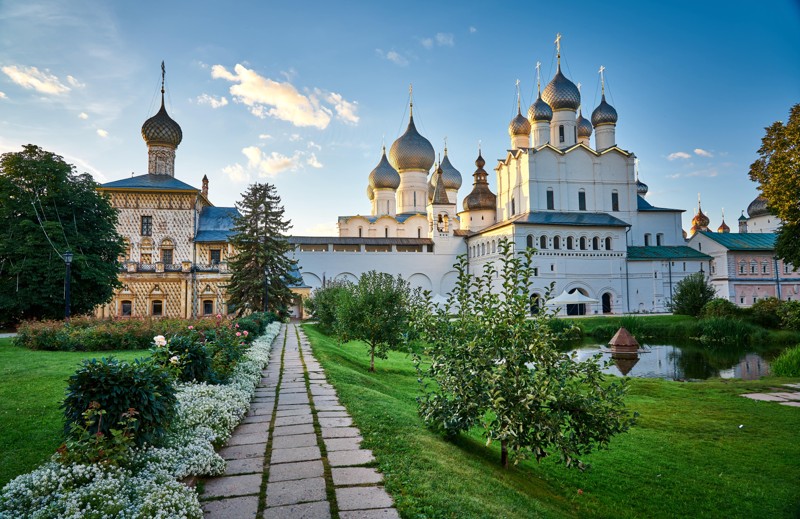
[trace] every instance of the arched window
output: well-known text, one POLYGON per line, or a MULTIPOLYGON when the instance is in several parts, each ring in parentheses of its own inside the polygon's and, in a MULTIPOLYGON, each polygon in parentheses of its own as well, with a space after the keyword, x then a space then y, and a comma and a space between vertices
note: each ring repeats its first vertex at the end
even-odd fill
POLYGON ((389 231, 388 227, 385 227, 385 237, 389 238, 389 231))
POLYGON ((560 249, 561 241, 559 236, 555 236, 553 239, 553 248, 557 250, 559 250, 560 249))
POLYGON ((533 248, 534 246, 534 239, 532 235, 528 235, 526 239, 526 246, 529 248, 533 248))
POLYGON ((485 255, 486 253, 486 244, 484 243, 482 244, 481 245, 481 255, 485 255))
POLYGON ((599 239, 598 237, 594 237, 592 240, 592 246, 593 250, 599 250, 599 239))
POLYGON ((566 245, 568 250, 572 250, 574 247, 574 241, 573 237, 569 236, 566 240, 566 245))
POLYGON ((562 143, 565 141, 565 136, 564 127, 563 125, 559 125, 559 142, 562 143))
POLYGON ((604 314, 608 314, 612 312, 612 297, 610 293, 607 292, 602 295, 602 311, 604 314))
POLYGON ((511 204, 511 215, 515 215, 516 213, 515 203, 515 199, 513 198, 512 197, 511 204))
POLYGON ((362 237, 363 232, 363 228, 361 227, 359 227, 358 230, 358 237, 362 237))
POLYGON ((543 249, 547 249, 547 237, 543 235, 543 236, 540 237, 540 249, 545 250, 543 249))
POLYGON ((612 211, 619 211, 619 193, 615 190, 611 193, 612 211))
POLYGON ((605 249, 607 250, 611 250, 612 248, 612 241, 610 237, 606 237, 605 240, 605 249))
POLYGON ((581 189, 578 193, 578 208, 581 212, 586 210, 586 193, 585 191, 581 189))
POLYGON ((494 240, 492 240, 491 245, 491 251, 492 253, 496 253, 496 241, 494 240))
POLYGON ((585 237, 581 237, 579 241, 579 246, 580 250, 586 250, 587 246, 587 241, 585 237))
POLYGON ((662 233, 657 233, 656 236, 656 244, 657 246, 661 246, 665 243, 663 243, 664 234, 662 233))
POLYGON ((554 210, 554 192, 552 188, 548 188, 546 194, 546 198, 547 210, 554 210))
POLYGON ((422 228, 418 227, 417 232, 417 238, 421 238, 421 229, 422 228))
POLYGON ((541 296, 537 293, 533 293, 530 297, 530 312, 532 316, 538 314, 541 308, 541 296))
POLYGON ((644 238, 644 246, 650 246, 651 244, 651 234, 649 233, 645 233, 644 238))

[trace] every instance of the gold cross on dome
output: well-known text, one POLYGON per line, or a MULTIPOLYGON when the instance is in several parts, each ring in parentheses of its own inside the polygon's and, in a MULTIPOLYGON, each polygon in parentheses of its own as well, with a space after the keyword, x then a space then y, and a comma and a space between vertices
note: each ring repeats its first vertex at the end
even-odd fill
POLYGON ((562 37, 563 36, 559 33, 558 32, 555 41, 555 43, 557 47, 557 51, 560 55, 560 41, 562 37))

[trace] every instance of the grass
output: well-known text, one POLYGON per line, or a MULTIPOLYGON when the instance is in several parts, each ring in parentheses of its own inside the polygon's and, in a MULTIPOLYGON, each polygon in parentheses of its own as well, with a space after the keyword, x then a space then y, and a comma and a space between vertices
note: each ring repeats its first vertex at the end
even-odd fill
POLYGON ((788 349, 781 353, 779 357, 772 362, 772 371, 776 374, 786 376, 800 377, 800 345, 793 348, 788 349))
POLYGON ((113 356, 120 359, 128 360, 149 355, 147 351, 85 352, 66 352, 34 351, 13 345, 11 339, 0 339, 0 487, 18 475, 31 471, 49 458, 62 441, 63 413, 59 406, 64 396, 67 378, 76 371, 83 359, 102 356, 113 356))
POLYGON ((364 447, 372 449, 402 518, 449 517, 748 517, 797 517, 800 513, 800 445, 796 440, 800 424, 800 409, 738 397, 742 393, 765 390, 796 379, 772 379, 761 381, 715 381, 687 383, 640 379, 631 380, 628 406, 641 414, 637 427, 613 440, 610 449, 584 457, 592 466, 585 472, 565 468, 554 461, 525 461, 505 472, 499 466, 499 447, 486 447, 478 430, 449 443, 425 428, 417 415, 415 399, 419 388, 411 360, 404 353, 390 352, 388 360, 377 361, 376 374, 369 374, 366 345, 355 342, 339 345, 312 326, 304 326, 315 353, 364 436, 364 447))

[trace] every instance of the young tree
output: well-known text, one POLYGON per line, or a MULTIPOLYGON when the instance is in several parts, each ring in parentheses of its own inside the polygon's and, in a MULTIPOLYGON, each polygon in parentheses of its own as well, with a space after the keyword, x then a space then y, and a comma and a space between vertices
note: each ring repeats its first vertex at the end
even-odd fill
POLYGON ((800 104, 796 104, 790 110, 788 121, 784 124, 779 121, 766 128, 766 132, 758 152, 760 157, 750 167, 749 175, 752 180, 760 183, 759 187, 770 209, 784 222, 777 234, 776 252, 778 256, 796 266, 800 266, 800 207, 798 203, 800 199, 800 104))
POLYGON ((350 282, 346 281, 341 281, 333 280, 326 283, 325 286, 315 289, 312 293, 310 297, 305 300, 306 307, 323 331, 330 334, 335 332, 336 314, 342 294, 350 291, 352 287, 350 282))
POLYGON ((71 267, 71 314, 84 314, 111 298, 115 287, 119 286, 117 258, 124 252, 123 241, 116 231, 117 212, 106 198, 97 191, 98 184, 87 174, 77 174, 73 166, 65 162, 63 158, 34 145, 25 145, 21 151, 3 154, 0 158, 0 325, 31 318, 63 318, 65 305, 65 264, 62 254, 69 249, 74 255, 71 267))
POLYGON ((370 359, 370 371, 375 372, 375 357, 386 359, 389 347, 400 342, 408 323, 410 290, 408 282, 399 277, 393 278, 390 274, 377 272, 373 270, 361 275, 357 284, 345 286, 338 298, 335 328, 338 335, 344 340, 361 340, 368 344, 370 359))
POLYGON ((707 281, 703 272, 698 272, 686 277, 677 284, 672 300, 669 304, 669 308, 673 313, 678 314, 688 315, 696 317, 700 316, 704 306, 715 298, 716 292, 713 286, 707 281))
POLYGON ((237 254, 229 263, 232 274, 227 288, 231 303, 235 304, 239 315, 247 309, 254 311, 268 310, 265 306, 265 285, 268 285, 268 307, 280 315, 285 315, 294 296, 288 286, 297 281, 292 274, 293 262, 286 254, 292 249, 284 234, 291 226, 290 220, 284 220, 284 209, 274 186, 268 183, 256 183, 249 186, 242 199, 236 206, 241 215, 236 221, 233 230, 235 234, 229 239, 237 254))
POLYGON ((456 265, 458 282, 446 306, 434 308, 430 303, 414 312, 412 323, 427 344, 427 359, 416 358, 424 395, 418 399, 420 413, 427 424, 450 436, 481 425, 488 443, 498 441, 501 447, 501 464, 507 468, 510 459, 515 462, 531 455, 539 460, 555 452, 567 466, 583 466, 578 457, 596 448, 606 447, 613 435, 627 430, 633 423, 624 406, 625 380, 607 382, 595 357, 579 363, 571 355, 557 351, 548 322, 553 313, 544 309, 534 316, 529 315, 532 284, 531 249, 515 254, 512 243, 501 239, 499 247, 501 265, 499 271, 489 262, 480 276, 470 275, 466 258, 462 255, 456 265))

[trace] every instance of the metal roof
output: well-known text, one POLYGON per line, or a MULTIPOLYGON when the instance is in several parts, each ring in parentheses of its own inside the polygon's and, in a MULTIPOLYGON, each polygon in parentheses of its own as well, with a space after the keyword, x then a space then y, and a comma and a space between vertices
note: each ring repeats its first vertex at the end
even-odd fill
POLYGON ((628 260, 636 261, 649 260, 676 259, 691 259, 704 260, 711 259, 711 257, 688 246, 630 246, 627 248, 628 256, 628 260))
POLYGON ((371 215, 361 215, 339 216, 338 219, 341 222, 347 222, 349 219, 358 217, 359 218, 363 218, 367 220, 371 223, 375 223, 377 221, 382 218, 388 218, 393 219, 399 223, 403 223, 408 219, 413 216, 422 216, 427 218, 427 213, 401 213, 394 216, 386 214, 377 216, 371 215))
POLYGON ((236 219, 240 214, 235 207, 216 207, 206 206, 201 211, 199 219, 197 232, 195 238, 195 242, 209 242, 228 241, 229 237, 234 234, 232 230, 236 219))
POLYGON ((428 238, 413 238, 391 237, 387 238, 371 237, 325 237, 303 236, 289 236, 288 242, 295 245, 310 244, 359 245, 363 244, 368 245, 428 245, 433 244, 433 240, 428 238))
POLYGON ((478 231, 472 235, 476 235, 508 225, 545 225, 605 227, 628 227, 629 224, 617 218, 606 213, 572 212, 536 211, 521 214, 505 221, 497 223, 484 229, 478 231))
POLYGON ((777 235, 773 233, 718 233, 707 231, 699 231, 699 233, 718 243, 729 250, 740 251, 774 251, 777 235))
POLYGON ((637 194, 637 209, 640 211, 680 212, 685 212, 685 210, 679 209, 664 208, 656 207, 652 205, 648 202, 641 196, 637 194))
POLYGON ((169 175, 161 175, 145 174, 106 183, 101 185, 99 189, 127 189, 150 190, 185 191, 199 192, 200 190, 185 183, 169 175))

